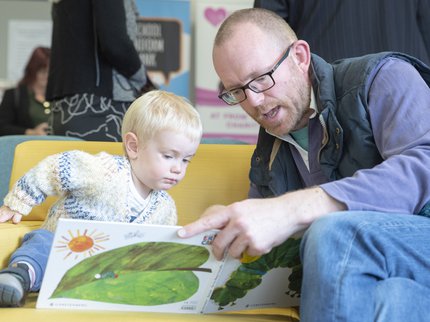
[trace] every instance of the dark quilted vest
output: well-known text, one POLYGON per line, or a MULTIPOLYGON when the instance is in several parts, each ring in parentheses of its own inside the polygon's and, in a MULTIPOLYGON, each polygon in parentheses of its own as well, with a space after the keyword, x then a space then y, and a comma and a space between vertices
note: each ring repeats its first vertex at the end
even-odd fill
MULTIPOLYGON (((430 86, 430 69, 420 61, 410 56, 398 53, 385 52, 355 58, 340 60, 332 64, 329 64, 316 55, 312 55, 312 64, 310 72, 313 89, 316 97, 318 110, 324 118, 327 128, 328 142, 320 152, 319 157, 321 169, 329 181, 351 176, 359 169, 370 168, 383 161, 375 144, 368 113, 368 97, 369 87, 372 83, 376 68, 380 68, 382 61, 389 57, 395 57, 406 61, 412 64, 430 86)), ((264 197, 275 196, 305 187, 294 162, 288 143, 282 142, 269 172, 270 155, 275 138, 266 133, 264 129, 260 129, 257 145, 251 161, 250 180, 256 184, 259 191, 264 197)))

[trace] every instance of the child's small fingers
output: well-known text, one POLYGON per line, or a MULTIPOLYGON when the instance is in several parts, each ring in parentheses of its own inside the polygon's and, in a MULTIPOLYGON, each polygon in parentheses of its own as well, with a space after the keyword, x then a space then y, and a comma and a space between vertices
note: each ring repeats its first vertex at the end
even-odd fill
POLYGON ((13 214, 12 213, 4 212, 0 214, 0 222, 5 222, 12 218, 13 214))
POLYGON ((15 214, 12 219, 13 223, 16 224, 20 222, 22 218, 22 215, 20 214, 15 214))

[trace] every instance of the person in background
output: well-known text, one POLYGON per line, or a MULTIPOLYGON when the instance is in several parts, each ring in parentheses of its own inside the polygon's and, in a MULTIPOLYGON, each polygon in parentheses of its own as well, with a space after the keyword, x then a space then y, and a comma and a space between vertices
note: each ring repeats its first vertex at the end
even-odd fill
POLYGON ((303 270, 300 305, 300 317, 302 322, 339 321, 428 321, 430 308, 430 157, 430 67, 414 57, 396 52, 384 52, 339 60, 331 64, 312 53, 308 43, 298 38, 288 24, 278 15, 266 9, 251 8, 234 11, 221 25, 216 35, 212 52, 214 68, 225 88, 219 97, 230 105, 238 104, 261 126, 257 144, 251 160, 249 198, 226 205, 215 205, 206 210, 200 219, 178 230, 178 235, 186 238, 210 229, 220 229, 212 244, 215 256, 221 259, 226 252, 236 258, 265 254, 294 234, 304 232, 300 247, 303 270))
POLYGON ((123 145, 126 156, 114 156, 104 152, 94 155, 79 151, 69 151, 49 156, 19 179, 4 200, 4 204, 0 209, 0 222, 11 221, 16 224, 37 205, 44 201, 48 195, 61 196, 50 209, 41 229, 37 229, 25 235, 21 247, 12 254, 8 267, 0 271, 0 307, 21 306, 28 291, 38 291, 41 285, 58 218, 67 218, 106 221, 175 225, 177 221, 176 207, 174 201, 166 191, 175 186, 184 178, 187 168, 199 145, 202 134, 202 125, 198 112, 187 100, 172 93, 156 90, 145 94, 134 101, 126 113, 122 127, 123 145))
POLYGON ((254 7, 268 9, 280 15, 296 33, 300 39, 307 41, 315 54, 330 62, 342 58, 352 57, 384 51, 396 51, 411 54, 430 66, 430 1, 426 0, 413 1, 409 0, 303 0, 254 0, 254 7))
POLYGON ((121 141, 120 125, 125 112, 131 103, 144 92, 149 80, 144 66, 133 43, 137 36, 137 22, 138 12, 134 0, 52 0, 52 19, 53 23, 51 63, 46 97, 52 103, 52 115, 50 122, 52 134, 78 137, 86 140, 99 141, 121 141))
POLYGON ((24 75, 15 88, 12 88, 5 91, 0 107, 0 135, 48 135, 48 119, 51 113, 50 104, 45 99, 45 94, 47 83, 51 49, 46 47, 36 47, 32 52, 24 71, 24 75))

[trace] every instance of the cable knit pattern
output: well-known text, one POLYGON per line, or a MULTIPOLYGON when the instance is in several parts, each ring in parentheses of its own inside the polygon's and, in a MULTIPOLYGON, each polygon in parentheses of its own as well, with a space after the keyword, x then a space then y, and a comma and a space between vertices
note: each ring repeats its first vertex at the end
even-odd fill
MULTIPOLYGON (((66 218, 123 222, 130 222, 132 213, 128 200, 130 195, 129 186, 131 178, 130 165, 127 159, 122 156, 114 156, 104 152, 94 155, 79 151, 69 151, 47 157, 17 181, 15 185, 5 198, 4 204, 10 208, 24 215, 28 215, 33 207, 41 203, 50 195, 59 196, 59 200, 53 204, 41 228, 54 231, 59 217, 66 218)), ((173 200, 166 191, 152 191, 149 205, 145 208, 145 213, 137 217, 133 222, 139 223, 176 225, 177 221, 176 208, 173 200)))

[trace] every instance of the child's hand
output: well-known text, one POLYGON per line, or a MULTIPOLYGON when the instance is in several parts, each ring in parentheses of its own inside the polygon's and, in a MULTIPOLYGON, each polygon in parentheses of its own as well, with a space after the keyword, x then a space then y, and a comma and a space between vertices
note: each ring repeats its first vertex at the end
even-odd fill
POLYGON ((22 215, 19 213, 15 211, 12 211, 9 207, 5 206, 1 206, 3 207, 0 207, 0 222, 5 222, 11 219, 13 220, 11 221, 15 224, 19 223, 21 221, 22 215))

